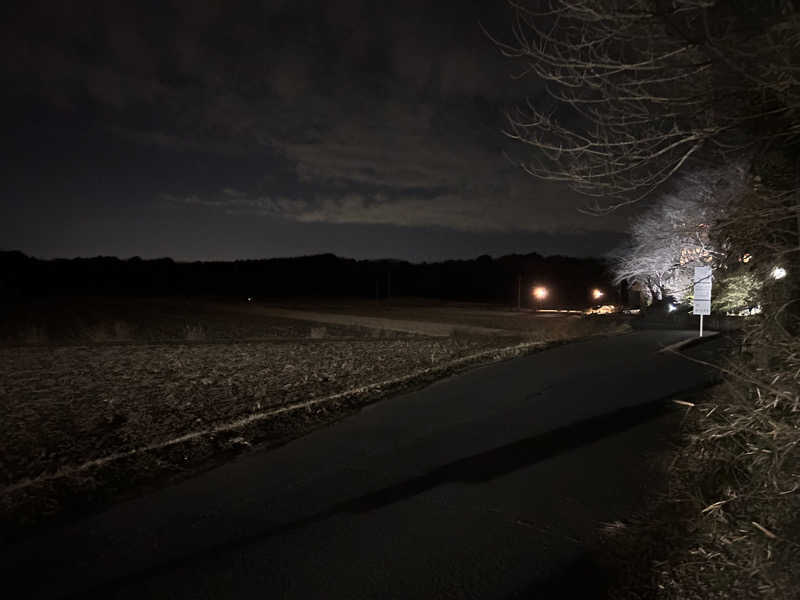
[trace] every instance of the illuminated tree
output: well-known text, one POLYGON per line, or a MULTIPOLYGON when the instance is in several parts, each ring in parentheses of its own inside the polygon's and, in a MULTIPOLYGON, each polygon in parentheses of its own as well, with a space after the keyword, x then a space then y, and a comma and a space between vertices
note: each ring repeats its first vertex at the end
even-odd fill
POLYGON ((764 282, 754 270, 740 269, 723 278, 715 297, 714 304, 716 310, 736 313, 746 311, 751 311, 759 305, 764 282))
POLYGON ((694 267, 705 265, 715 266, 725 260, 726 244, 714 242, 710 234, 716 222, 725 215, 733 199, 740 194, 744 184, 743 169, 734 164, 722 169, 700 171, 680 177, 675 181, 674 190, 661 196, 652 206, 632 222, 630 243, 614 253, 613 262, 616 284, 625 281, 630 285, 635 284, 647 293, 649 301, 660 301, 669 296, 680 302, 691 293, 694 267))

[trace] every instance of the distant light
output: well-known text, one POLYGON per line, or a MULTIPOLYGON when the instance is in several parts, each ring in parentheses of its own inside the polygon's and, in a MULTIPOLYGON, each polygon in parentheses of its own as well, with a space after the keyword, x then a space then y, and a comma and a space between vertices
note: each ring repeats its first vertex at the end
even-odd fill
POLYGON ((677 306, 673 304, 669 304, 668 307, 668 312, 674 312, 676 309, 677 311, 677 306))
POLYGON ((749 253, 744 253, 744 254, 741 259, 741 262, 745 263, 749 263, 752 259, 752 255, 749 253))
POLYGON ((597 300, 604 296, 604 292, 599 289, 596 288, 592 290, 592 295, 593 299, 597 300))
POLYGON ((543 286, 538 286, 533 289, 533 294, 536 299, 541 300, 545 299, 548 295, 548 289, 543 286))
POLYGON ((621 307, 611 304, 606 305, 596 306, 583 311, 583 314, 590 315, 601 315, 612 314, 620 312, 621 307))
POLYGON ((247 298, 248 302, 252 302, 253 298, 251 297, 249 297, 247 298))
POLYGON ((782 279, 787 276, 787 271, 783 267, 775 266, 770 273, 770 274, 773 279, 778 280, 782 279))

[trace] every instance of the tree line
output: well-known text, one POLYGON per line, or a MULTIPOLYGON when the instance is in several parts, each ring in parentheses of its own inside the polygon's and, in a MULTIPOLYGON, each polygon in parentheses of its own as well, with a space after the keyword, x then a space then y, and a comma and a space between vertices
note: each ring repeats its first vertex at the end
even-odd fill
POLYGON ((125 260, 109 257, 42 260, 16 252, 0 252, 0 289, 5 300, 37 296, 78 295, 197 295, 219 297, 287 298, 291 296, 385 298, 407 296, 438 299, 489 302, 516 306, 521 291, 523 306, 531 305, 530 291, 534 285, 546 285, 552 293, 537 305, 544 307, 582 308, 594 304, 590 290, 601 287, 610 301, 617 297, 606 262, 598 259, 540 255, 535 253, 494 258, 486 255, 471 259, 416 264, 398 260, 357 260, 326 254, 311 256, 218 262, 178 262, 168 258, 145 260, 136 257, 125 260))

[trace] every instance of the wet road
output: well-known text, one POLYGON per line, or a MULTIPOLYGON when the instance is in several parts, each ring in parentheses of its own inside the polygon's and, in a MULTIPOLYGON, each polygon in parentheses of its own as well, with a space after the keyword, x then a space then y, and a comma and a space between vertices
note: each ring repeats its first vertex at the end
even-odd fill
MULTIPOLYGON (((479 598, 536 597, 535 589, 581 558, 586 543, 602 523, 630 517, 649 485, 650 455, 663 447, 677 420, 669 404, 658 401, 708 382, 714 374, 694 362, 657 350, 694 334, 690 332, 643 331, 565 345, 537 354, 477 369, 411 393, 377 403, 346 419, 275 450, 250 453, 216 469, 0 551, 4 587, 23 585, 24 597, 183 598, 479 598)), ((719 338, 686 351, 704 358, 712 358, 724 341, 719 338)))

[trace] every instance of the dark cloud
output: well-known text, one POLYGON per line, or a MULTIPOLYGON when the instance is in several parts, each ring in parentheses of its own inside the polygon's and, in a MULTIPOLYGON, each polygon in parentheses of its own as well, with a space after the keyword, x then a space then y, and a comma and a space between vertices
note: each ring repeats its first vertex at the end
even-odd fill
MULTIPOLYGON (((601 220, 584 216, 576 210, 584 201, 565 189, 532 180, 503 158, 502 111, 535 90, 510 80, 511 68, 483 37, 478 22, 502 32, 510 25, 505 1, 499 1, 377 3, 365 0, 322 1, 204 2, 181 1, 128 3, 47 1, 20 2, 2 28, 0 81, 24 113, 28 105, 51 111, 70 122, 80 115, 88 130, 99 131, 85 139, 102 139, 92 155, 88 142, 69 184, 80 194, 98 196, 87 174, 106 159, 108 146, 122 145, 129 170, 141 174, 137 195, 150 194, 149 207, 169 205, 171 218, 186 218, 192 210, 215 211, 221 218, 262 217, 265 229, 279 223, 450 228, 462 232, 607 232, 621 227, 619 218, 601 220)), ((132 203, 130 187, 120 183, 118 193, 83 203, 94 206, 132 203)), ((15 125, 16 144, 26 144, 42 130, 15 125)), ((28 187, 21 179, 16 191, 28 187)))
MULTIPOLYGON (((440 227, 462 232, 487 233, 510 232, 551 232, 564 231, 563 222, 566 217, 574 220, 572 204, 562 202, 561 209, 538 213, 532 212, 530 199, 509 193, 499 193, 490 196, 477 193, 452 194, 446 191, 435 195, 400 193, 390 196, 383 192, 363 193, 349 191, 316 193, 305 196, 251 196, 242 191, 226 188, 215 194, 180 196, 164 193, 159 197, 166 202, 187 207, 214 208, 227 215, 246 215, 277 218, 302 223, 359 224, 368 225, 395 225, 407 227, 440 227)), ((574 232, 602 231, 606 228, 596 226, 608 222, 585 216, 582 223, 574 223, 567 231, 574 232)), ((552 197, 558 202, 557 190, 552 190, 552 197)))

